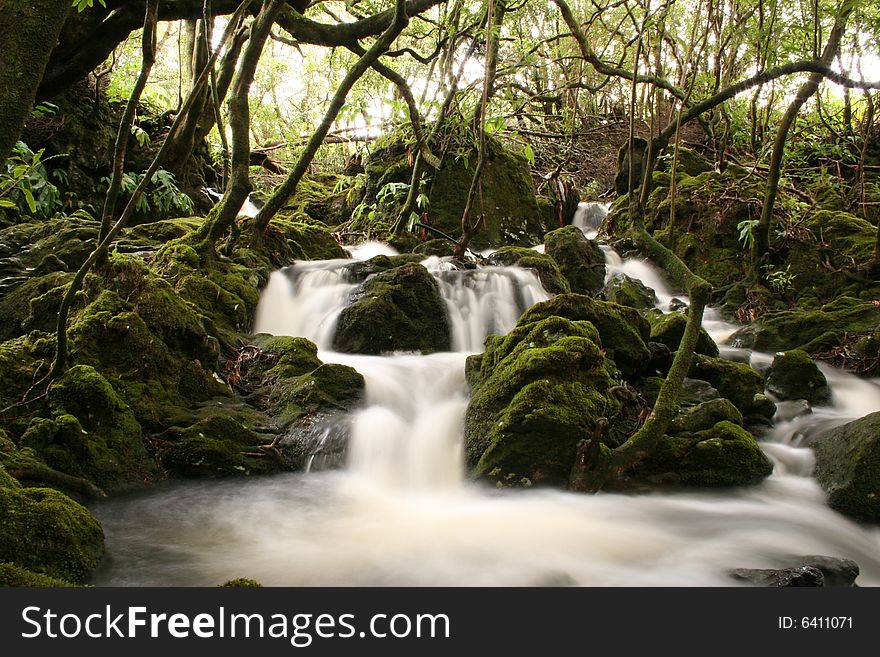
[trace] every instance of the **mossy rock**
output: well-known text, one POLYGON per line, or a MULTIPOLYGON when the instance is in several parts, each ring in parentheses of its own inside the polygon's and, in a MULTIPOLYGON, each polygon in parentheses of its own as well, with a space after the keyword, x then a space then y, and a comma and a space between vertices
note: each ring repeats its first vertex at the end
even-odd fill
POLYGON ((729 400, 720 398, 703 402, 696 405, 682 407, 670 424, 668 431, 670 435, 678 435, 688 433, 694 433, 714 427, 718 422, 727 421, 742 427, 743 417, 739 410, 729 400))
POLYGON ((39 588, 60 588, 71 587, 74 585, 69 582, 59 578, 49 576, 44 574, 36 573, 11 563, 0 563, 0 587, 39 588))
POLYGON ((72 280, 73 274, 60 271, 26 279, 8 293, 0 296, 0 341, 19 336, 35 329, 52 330, 62 296, 58 292, 64 290, 64 286, 72 280), (52 296, 58 303, 46 304, 43 297, 52 292, 56 293, 52 296))
POLYGON ((650 361, 651 354, 646 344, 650 334, 650 325, 635 309, 577 294, 563 294, 535 305, 522 316, 519 323, 525 325, 553 316, 564 317, 574 321, 587 321, 592 323, 598 331, 602 346, 624 376, 633 377, 642 374, 650 361))
MULTIPOLYGON (((649 312, 644 315, 651 324, 650 340, 664 344, 673 352, 677 351, 684 333, 687 322, 687 316, 677 312, 665 313, 657 312, 649 312)), ((695 353, 711 357, 717 357, 720 350, 704 328, 700 328, 695 349, 695 353)))
POLYGON ((547 255, 539 253, 533 249, 513 246, 506 246, 494 252, 488 259, 489 264, 497 266, 516 266, 533 270, 538 277, 545 290, 551 294, 562 294, 570 292, 570 287, 568 282, 553 259, 547 255))
POLYGON ((52 489, 38 488, 21 489, 17 483, 11 484, 6 480, 0 482, 0 562, 9 562, 34 573, 77 583, 82 582, 93 572, 104 552, 104 538, 101 526, 88 510, 65 495, 52 489))
POLYGON ((760 374, 747 365, 719 358, 696 355, 688 376, 708 382, 725 398, 730 400, 745 417, 753 416, 771 418, 775 412, 775 405, 763 394, 764 388, 760 374))
POLYGON ((335 226, 341 223, 349 217, 353 208, 357 204, 358 190, 349 188, 343 191, 337 191, 337 186, 342 179, 341 175, 325 173, 305 174, 300 181, 293 196, 288 199, 283 212, 292 218, 302 221, 317 221, 328 226, 335 226), (349 191, 355 192, 350 196, 349 191), (350 197, 354 202, 350 202, 350 197))
POLYGON ((440 238, 428 240, 417 245, 413 250, 414 253, 426 256, 434 256, 443 257, 452 256, 455 244, 449 240, 440 238))
POLYGON ((227 588, 262 588, 263 585, 257 581, 249 578, 237 578, 226 581, 218 587, 227 588))
POLYGON ((363 282, 371 275, 387 271, 411 263, 419 263, 425 258, 421 255, 411 253, 391 256, 383 255, 379 255, 364 261, 355 261, 345 267, 346 277, 350 282, 363 282))
POLYGON ((571 292, 589 295, 594 295, 603 289, 605 277, 605 260, 602 251, 595 241, 588 240, 580 229, 569 225, 547 233, 544 238, 545 253, 553 259, 568 282, 571 292))
POLYGON ((640 281, 623 274, 616 274, 608 281, 603 290, 603 296, 608 301, 638 309, 654 309, 657 299, 654 290, 646 286, 640 281))
MULTIPOLYGON (((482 217, 471 243, 471 247, 480 249, 512 244, 526 246, 539 243, 547 229, 547 216, 537 202, 528 162, 525 157, 508 149, 496 137, 488 136, 481 178, 481 193, 477 213, 482 217)), ((443 136, 451 146, 440 167, 430 175, 426 188, 429 199, 427 224, 455 237, 461 233, 461 219, 477 161, 476 145, 470 132, 461 131, 443 136)), ((412 175, 412 137, 402 131, 384 136, 373 143, 371 153, 365 164, 367 179, 365 197, 372 200, 381 188, 388 183, 409 183, 412 175)))
POLYGON ((412 263, 371 276, 356 293, 356 300, 342 311, 339 317, 333 348, 344 353, 378 354, 396 351, 418 351, 425 353, 448 350, 450 346, 450 329, 446 314, 446 309, 433 276, 421 265, 412 263))
POLYGON ((767 376, 766 388, 773 396, 782 401, 801 399, 806 400, 811 406, 820 405, 827 405, 831 403, 832 393, 825 377, 810 356, 805 352, 798 349, 776 354, 767 376))
POLYGON ((870 333, 880 325, 880 308, 869 302, 843 296, 815 310, 794 310, 768 313, 761 318, 760 327, 753 341, 753 346, 756 350, 774 352, 802 348, 810 354, 817 347, 826 350, 841 344, 845 333, 870 333), (815 343, 811 349, 811 343, 815 343))
POLYGON ((665 484, 704 487, 724 487, 757 484, 772 473, 773 466, 761 450, 753 436, 743 428, 729 421, 721 421, 709 429, 679 436, 664 436, 647 457, 627 473, 632 479, 653 484, 665 484))
MULTIPOLYGON (((676 160, 676 171, 678 175, 683 174, 687 176, 696 176, 714 170, 714 164, 708 159, 697 153, 693 150, 679 145, 676 160)), ((669 148, 669 152, 664 155, 660 164, 662 170, 671 169, 674 155, 673 150, 669 148)))
POLYGON ((48 404, 52 414, 51 418, 34 417, 21 438, 21 446, 31 448, 50 467, 60 472, 92 481, 102 488, 133 482, 141 482, 154 474, 155 468, 144 448, 141 438, 141 428, 129 406, 122 400, 107 380, 92 367, 85 365, 76 365, 68 370, 49 387, 48 404))
POLYGON ((880 521, 880 412, 875 412, 860 419, 830 430, 817 437, 813 443, 816 460, 815 477, 828 495, 828 502, 831 507, 853 517, 874 522, 880 521))
POLYGON ((506 337, 490 336, 473 387, 465 418, 465 439, 467 462, 474 476, 491 479, 501 485, 566 484, 575 460, 578 442, 592 434, 602 418, 615 417, 621 405, 610 393, 617 372, 613 363, 605 358, 598 343, 598 332, 592 323, 551 316, 530 322, 522 321, 506 337))

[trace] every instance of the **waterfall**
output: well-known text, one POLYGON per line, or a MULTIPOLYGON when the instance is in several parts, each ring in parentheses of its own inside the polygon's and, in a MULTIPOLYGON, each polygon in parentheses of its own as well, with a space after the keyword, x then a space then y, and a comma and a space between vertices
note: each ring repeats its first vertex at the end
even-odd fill
MULTIPOLYGON (((527 586, 531 585, 634 586, 732 586, 727 570, 735 567, 778 568, 790 555, 823 554, 854 559, 861 567, 860 585, 880 585, 880 534, 829 509, 823 491, 811 476, 813 451, 799 446, 818 423, 842 423, 880 407, 880 385, 822 366, 833 390, 833 406, 778 423, 762 445, 778 467, 761 485, 721 491, 656 491, 649 495, 583 495, 554 490, 490 490, 463 477, 462 424, 468 399, 463 366, 466 354, 481 351, 486 334, 507 332, 529 305, 548 297, 532 273, 512 266, 461 270, 448 260, 429 257, 423 263, 433 273, 449 312, 454 351, 423 356, 408 354, 377 356, 341 354, 330 351, 336 319, 359 284, 347 279, 348 260, 298 263, 274 274, 262 296, 254 330, 306 336, 318 343, 321 360, 351 365, 366 378, 365 404, 344 421, 349 438, 345 470, 282 474, 272 477, 200 482, 175 482, 142 495, 112 499, 92 507, 105 529, 110 558, 93 583, 100 585, 215 585, 234 576, 252 577, 268 585, 527 586)), ((609 270, 641 278, 663 299, 674 295, 655 269, 604 247, 609 270)), ((726 352, 765 368, 773 356, 726 348, 726 352)), ((704 325, 720 337, 726 329, 719 316, 708 311, 704 325)), ((383 250, 374 244, 349 250, 361 259, 383 250)), ((596 225, 596 215, 582 212, 583 226, 596 225)))

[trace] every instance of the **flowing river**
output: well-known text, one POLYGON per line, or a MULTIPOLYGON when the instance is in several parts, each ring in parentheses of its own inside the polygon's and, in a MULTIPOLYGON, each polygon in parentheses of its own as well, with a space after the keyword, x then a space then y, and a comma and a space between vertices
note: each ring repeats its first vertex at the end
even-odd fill
MULTIPOLYGON (((266 585, 541 586, 733 586, 728 570, 739 567, 778 567, 793 555, 817 554, 851 558, 861 566, 860 585, 880 585, 880 529, 861 525, 831 510, 812 475, 813 451, 800 445, 807 434, 880 410, 880 385, 822 365, 833 392, 833 405, 793 419, 780 418, 760 444, 775 465, 774 473, 759 486, 726 490, 584 495, 546 489, 500 490, 467 479, 462 456, 463 422, 468 392, 464 377, 464 358, 481 351, 485 335, 509 331, 526 308, 549 297, 531 272, 513 266, 457 271, 435 256, 422 263, 435 275, 449 312, 454 352, 426 355, 362 356, 330 352, 336 319, 358 285, 346 279, 346 260, 303 262, 274 273, 262 296, 254 331, 308 337, 319 346, 321 360, 354 366, 366 379, 366 403, 350 419, 348 462, 343 469, 284 474, 260 478, 165 483, 145 492, 98 503, 92 509, 106 529, 108 556, 92 583, 119 586, 212 586, 235 577, 251 577, 266 585)), ((653 288, 664 311, 674 295, 650 263, 624 258, 605 246, 608 276, 623 272, 653 288)), ((583 203, 574 223, 591 236, 606 209, 583 203)), ((721 345, 736 328, 708 310, 704 326, 721 345)), ((773 356, 722 346, 722 355, 766 368, 773 356)), ((389 248, 373 243, 356 248, 352 256, 364 260, 389 248)))

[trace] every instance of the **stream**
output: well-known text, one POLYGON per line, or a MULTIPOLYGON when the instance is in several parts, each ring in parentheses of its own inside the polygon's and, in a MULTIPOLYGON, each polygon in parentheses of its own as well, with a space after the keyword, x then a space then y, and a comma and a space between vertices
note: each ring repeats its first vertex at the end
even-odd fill
MULTIPOLYGON (((467 479, 462 454, 463 422, 468 396, 463 364, 468 354, 480 352, 486 334, 508 332, 526 308, 549 297, 533 273, 513 266, 458 270, 434 256, 422 262, 436 278, 449 313, 454 351, 429 355, 363 356, 330 352, 336 320, 358 284, 347 279, 346 260, 300 262, 273 274, 262 296, 255 320, 254 332, 304 336, 317 343, 322 361, 351 365, 366 378, 366 401, 351 417, 348 462, 343 469, 302 472, 247 479, 165 482, 148 491, 100 502, 91 508, 105 528, 108 556, 91 583, 100 586, 213 586, 235 577, 248 577, 273 586, 492 586, 734 586, 729 569, 779 567, 794 555, 817 554, 854 559, 861 567, 859 585, 880 585, 880 529, 861 525, 827 507, 823 491, 812 477, 813 451, 801 445, 810 433, 853 420, 880 409, 880 384, 820 364, 833 391, 833 404, 789 420, 781 416, 760 444, 776 468, 760 486, 724 490, 585 495, 547 489, 499 490, 467 479)), ((604 245, 609 277, 622 272, 653 288, 663 311, 676 296, 649 262, 624 258, 604 245)), ((736 328, 708 309, 703 325, 721 347, 722 356, 748 362, 759 370, 768 366, 773 357, 723 345, 736 328)), ((592 237, 606 209, 598 204, 582 204, 574 223, 592 237)), ((352 249, 355 260, 394 251, 375 242, 352 249)))

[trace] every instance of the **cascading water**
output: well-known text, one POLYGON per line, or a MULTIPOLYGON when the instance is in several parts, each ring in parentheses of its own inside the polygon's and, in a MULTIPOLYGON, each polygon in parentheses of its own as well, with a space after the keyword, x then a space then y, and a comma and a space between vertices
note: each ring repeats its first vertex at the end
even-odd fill
MULTIPOLYGON (((335 321, 357 284, 348 280, 344 261, 300 263, 274 275, 261 300, 255 330, 306 336, 318 343, 322 361, 349 364, 366 377, 366 403, 352 418, 347 467, 342 471, 285 474, 261 479, 171 484, 135 498, 112 500, 94 507, 107 535, 110 558, 94 583, 110 585, 212 585, 236 576, 252 577, 270 585, 663 585, 686 586, 735 585, 726 573, 732 567, 775 567, 791 555, 822 554, 852 558, 861 566, 861 585, 880 585, 880 530, 863 527, 826 507, 824 493, 810 476, 812 451, 799 445, 818 422, 841 423, 880 408, 880 385, 823 366, 834 393, 834 405, 778 423, 763 445, 778 467, 762 485, 738 490, 591 496, 549 490, 513 491, 488 489, 465 479, 462 455, 462 425, 467 396, 463 365, 466 354, 481 351, 486 334, 508 332, 525 308, 547 296, 533 274, 514 267, 459 271, 436 257, 423 262, 435 276, 449 311, 455 352, 428 355, 358 356, 330 352, 335 321)), ((673 295, 655 269, 606 249, 609 270, 637 277, 657 291, 658 306, 666 310, 673 295)), ((719 339, 732 329, 709 311, 704 325, 719 339)), ((727 355, 765 365, 770 357, 724 348, 727 355)), ((371 245, 355 251, 357 258, 369 258, 379 247, 371 245)), ((599 224, 584 208, 583 222, 588 231, 599 224)))

